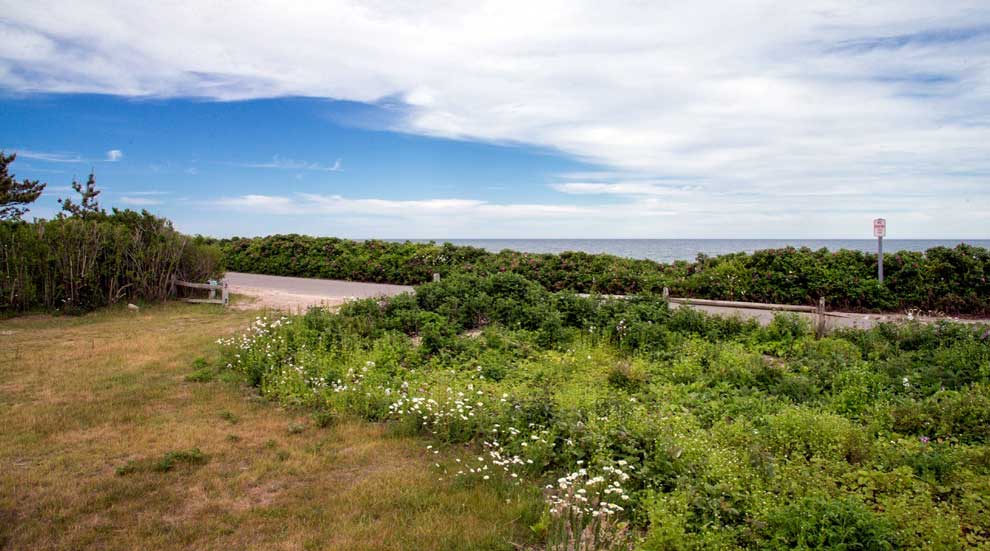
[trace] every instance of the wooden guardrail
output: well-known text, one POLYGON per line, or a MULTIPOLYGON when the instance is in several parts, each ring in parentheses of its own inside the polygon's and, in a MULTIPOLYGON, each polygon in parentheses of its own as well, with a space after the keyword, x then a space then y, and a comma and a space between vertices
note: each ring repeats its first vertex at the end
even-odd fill
MULTIPOLYGON (((662 296, 665 301, 672 304, 735 308, 774 311, 788 311, 815 314, 815 329, 818 336, 824 335, 827 325, 827 318, 830 314, 825 310, 825 297, 820 298, 817 306, 758 303, 751 302, 672 297, 671 298, 668 287, 663 287, 662 296)), ((625 299, 628 295, 600 295, 608 298, 625 299)), ((579 294, 579 296, 587 297, 592 295, 586 294, 579 294)))
POLYGON ((728 307, 780 311, 793 311, 798 312, 821 313, 824 309, 824 298, 820 299, 819 306, 811 306, 776 304, 772 304, 738 301, 686 298, 670 297, 668 289, 664 288, 664 299, 672 303, 728 307))
POLYGON ((777 311, 783 311, 802 312, 815 314, 817 323, 816 331, 820 334, 824 332, 826 324, 825 298, 821 297, 817 306, 810 306, 760 303, 740 301, 732 301, 688 298, 670 297, 668 288, 663 287, 663 297, 667 302, 680 304, 706 306, 738 308, 777 311))
POLYGON ((175 296, 177 287, 183 287, 197 289, 209 290, 209 298, 205 299, 185 298, 184 301, 192 303, 207 303, 220 304, 226 306, 229 301, 228 283, 226 279, 222 279, 219 281, 212 280, 208 283, 195 283, 178 280, 173 274, 170 281, 170 294, 175 296), (217 291, 220 291, 220 297, 217 299, 217 291))

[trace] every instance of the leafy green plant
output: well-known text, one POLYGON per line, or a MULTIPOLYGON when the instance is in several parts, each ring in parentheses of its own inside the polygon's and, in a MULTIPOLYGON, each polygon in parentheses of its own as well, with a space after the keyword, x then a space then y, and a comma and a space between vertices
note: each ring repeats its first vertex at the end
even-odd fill
POLYGON ((186 450, 176 450, 167 452, 157 459, 132 460, 116 469, 116 475, 123 476, 143 471, 162 473, 172 471, 179 465, 198 466, 207 463, 209 459, 198 447, 186 450))
POLYGON ((210 382, 216 377, 216 370, 211 366, 202 358, 197 358, 193 364, 195 371, 185 377, 185 380, 189 382, 210 382))
POLYGON ((861 503, 851 498, 833 499, 822 497, 807 497, 795 503, 772 510, 768 517, 765 531, 766 545, 768 549, 857 549, 867 551, 880 551, 892 549, 894 540, 893 526, 881 517, 871 512, 861 503))
POLYGON ((178 465, 203 465, 208 461, 208 457, 196 447, 188 450, 183 450, 171 451, 164 454, 162 458, 153 464, 152 470, 159 472, 167 472, 172 470, 178 465))

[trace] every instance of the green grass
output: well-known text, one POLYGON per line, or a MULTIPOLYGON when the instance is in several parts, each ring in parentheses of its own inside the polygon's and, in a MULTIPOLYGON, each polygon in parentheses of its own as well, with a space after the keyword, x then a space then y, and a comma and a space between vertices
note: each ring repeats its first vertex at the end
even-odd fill
POLYGON ((281 407, 212 372, 198 358, 213 363, 216 338, 236 334, 252 320, 255 313, 171 303, 134 312, 114 309, 79 317, 30 316, 0 321, 0 467, 0 549, 20 550, 137 549, 511 549, 510 541, 524 542, 530 537, 525 521, 534 503, 484 487, 471 487, 437 479, 432 460, 420 438, 391 436, 384 425, 344 418, 316 424, 308 411, 281 407))

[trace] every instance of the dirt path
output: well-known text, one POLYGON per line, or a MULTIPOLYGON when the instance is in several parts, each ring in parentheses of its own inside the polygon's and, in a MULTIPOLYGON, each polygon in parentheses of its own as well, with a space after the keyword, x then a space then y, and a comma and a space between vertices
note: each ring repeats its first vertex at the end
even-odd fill
MULTIPOLYGON (((943 319, 956 322, 973 323, 990 323, 990 320, 972 320, 949 317, 916 316, 898 313, 870 313, 826 312, 826 328, 830 329, 841 328, 856 328, 867 329, 881 323, 916 320, 926 323, 932 323, 943 319)), ((688 306, 707 313, 725 316, 739 316, 745 319, 756 319, 763 325, 770 324, 777 312, 771 310, 699 305, 688 306)), ((797 315, 812 322, 817 324, 817 314, 798 312, 797 315)), ((680 308, 686 306, 679 304, 670 304, 674 308, 680 308)))

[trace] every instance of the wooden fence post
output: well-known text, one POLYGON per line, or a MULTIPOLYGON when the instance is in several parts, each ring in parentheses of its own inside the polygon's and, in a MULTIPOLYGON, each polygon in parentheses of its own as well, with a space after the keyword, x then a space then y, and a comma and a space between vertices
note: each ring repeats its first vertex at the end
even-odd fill
POLYGON ((228 280, 225 277, 222 281, 222 294, 221 296, 223 305, 227 307, 229 300, 228 280))
POLYGON ((817 313, 817 317, 818 325, 816 333, 819 338, 825 335, 826 324, 825 297, 820 297, 818 304, 817 313))

